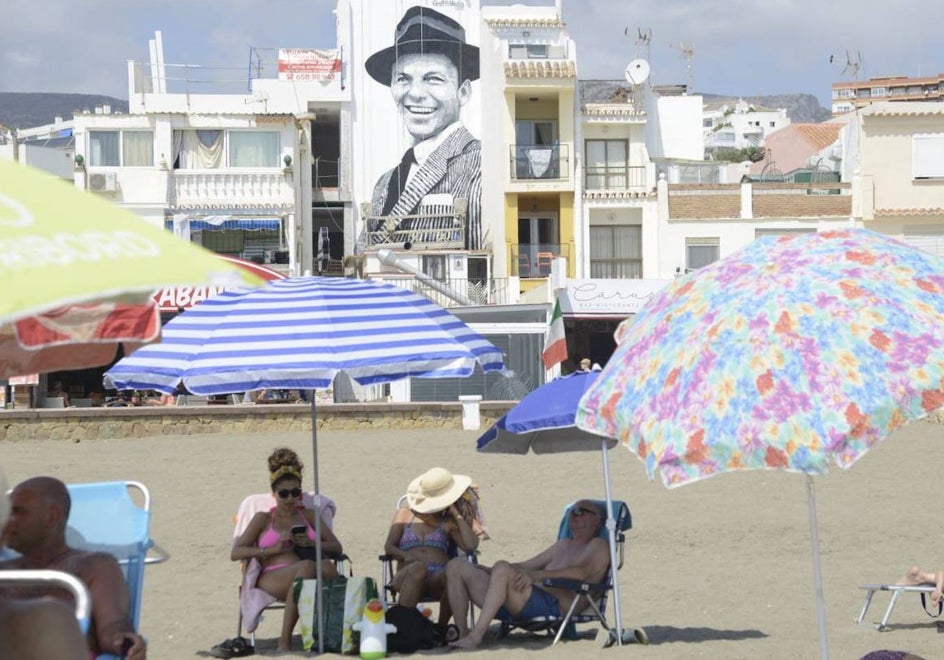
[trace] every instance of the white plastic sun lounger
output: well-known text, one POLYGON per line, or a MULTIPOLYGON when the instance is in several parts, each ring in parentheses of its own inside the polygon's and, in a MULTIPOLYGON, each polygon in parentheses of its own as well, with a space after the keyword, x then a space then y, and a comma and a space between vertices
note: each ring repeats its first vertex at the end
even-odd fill
MULTIPOLYGON (((891 591, 891 598, 889 604, 881 621, 874 626, 880 631, 888 630, 887 622, 899 598, 906 592, 913 592, 921 594, 928 594, 927 598, 930 602, 930 594, 934 591, 934 586, 929 584, 917 585, 873 584, 865 584, 858 588, 866 590, 865 601, 856 620, 857 625, 862 623, 874 595, 878 591, 891 591)), ((930 616, 936 616, 929 611, 930 616)))

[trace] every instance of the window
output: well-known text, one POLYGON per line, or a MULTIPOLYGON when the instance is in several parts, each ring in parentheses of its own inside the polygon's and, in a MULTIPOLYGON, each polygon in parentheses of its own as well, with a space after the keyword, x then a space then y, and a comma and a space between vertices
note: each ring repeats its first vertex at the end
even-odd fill
POLYGON ((421 266, 422 272, 438 281, 445 282, 447 278, 446 275, 446 255, 423 255, 421 258, 421 266))
POLYGON ((234 130, 230 131, 214 130, 174 130, 174 169, 216 169, 224 167, 270 168, 281 167, 280 156, 281 148, 279 131, 234 130))
POLYGON ((708 238, 686 238, 686 272, 693 271, 717 261, 720 257, 720 240, 716 237, 708 238))
POLYGON ((590 226, 590 276, 594 278, 607 278, 632 279, 642 278, 642 260, 641 225, 624 225, 622 226, 590 226))
POLYGON ((944 133, 935 135, 913 135, 913 171, 914 179, 944 178, 944 133))
POLYGON ((870 89, 870 96, 874 98, 875 97, 883 97, 887 96, 887 87, 875 87, 870 89))
POLYGON ((547 59, 549 54, 549 47, 545 44, 509 44, 510 59, 547 59))
POLYGON ((229 131, 229 167, 279 167, 280 137, 279 133, 275 131, 229 131))
POLYGON ((94 167, 100 166, 109 167, 143 167, 152 166, 154 161, 153 152, 153 132, 148 130, 100 131, 89 131, 88 165, 94 167))
POLYGON ((624 189, 628 187, 628 140, 586 140, 585 145, 586 152, 585 161, 585 184, 587 189, 624 189))

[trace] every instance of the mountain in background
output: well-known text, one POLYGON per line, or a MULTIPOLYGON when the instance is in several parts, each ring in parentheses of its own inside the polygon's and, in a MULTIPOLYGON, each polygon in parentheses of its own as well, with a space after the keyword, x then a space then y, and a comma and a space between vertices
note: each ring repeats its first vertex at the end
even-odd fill
POLYGON ((54 93, 26 93, 0 92, 0 124, 9 128, 24 129, 54 123, 56 115, 65 120, 71 120, 74 113, 82 113, 85 109, 93 113, 96 106, 110 105, 113 112, 128 113, 128 102, 117 98, 101 95, 54 93))
POLYGON ((832 114, 831 109, 821 107, 818 100, 814 95, 801 93, 763 96, 753 96, 733 97, 706 93, 702 93, 705 104, 726 104, 733 108, 739 99, 756 107, 760 106, 772 110, 785 109, 792 123, 819 123, 831 118, 832 114))
MULTIPOLYGON (((64 120, 70 120, 73 114, 86 110, 93 111, 96 106, 110 105, 113 112, 128 113, 128 101, 104 95, 46 93, 22 93, 0 92, 0 124, 10 128, 24 129, 53 123, 58 115, 64 120)), ((816 96, 809 94, 784 94, 778 95, 741 97, 745 102, 771 109, 784 108, 793 123, 819 123, 831 117, 831 111, 820 106, 816 96)), ((600 102, 624 100, 629 87, 625 82, 604 80, 581 80, 580 85, 582 102, 600 102)), ((735 104, 739 98, 701 92, 705 102, 735 104)))
MULTIPOLYGON (((814 95, 801 93, 776 95, 735 97, 698 92, 703 98, 705 104, 719 105, 726 104, 732 107, 741 99, 750 104, 770 109, 785 109, 792 123, 819 123, 832 117, 831 110, 819 105, 819 101, 814 95)), ((622 80, 579 80, 580 103, 617 103, 626 101, 632 94, 632 86, 622 80)), ((681 86, 664 86, 659 88, 660 93, 671 95, 681 93, 681 86)))

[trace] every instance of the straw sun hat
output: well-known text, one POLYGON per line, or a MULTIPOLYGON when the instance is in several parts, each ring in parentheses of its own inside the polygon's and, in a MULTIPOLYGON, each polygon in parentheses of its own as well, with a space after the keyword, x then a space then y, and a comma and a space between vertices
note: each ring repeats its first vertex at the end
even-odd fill
POLYGON ((413 480, 408 487, 406 495, 409 508, 418 513, 435 513, 445 509, 458 500, 471 484, 471 477, 464 475, 453 474, 449 471, 440 467, 435 467, 413 480))

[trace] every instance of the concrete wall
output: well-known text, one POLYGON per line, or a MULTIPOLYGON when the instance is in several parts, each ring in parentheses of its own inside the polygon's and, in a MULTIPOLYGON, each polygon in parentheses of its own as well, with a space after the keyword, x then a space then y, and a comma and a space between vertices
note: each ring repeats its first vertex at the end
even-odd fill
MULTIPOLYGON (((311 408, 306 404, 272 406, 205 406, 154 408, 101 408, 35 409, 0 411, 0 441, 26 441, 38 439, 59 439, 64 441, 79 442, 88 439, 115 439, 146 436, 242 433, 272 433, 311 430, 311 408)), ((462 428, 462 404, 455 403, 394 404, 323 404, 317 408, 318 430, 365 431, 420 428, 462 428)), ((516 402, 487 402, 481 404, 481 431, 470 432, 470 440, 486 429, 511 408, 516 402)))

